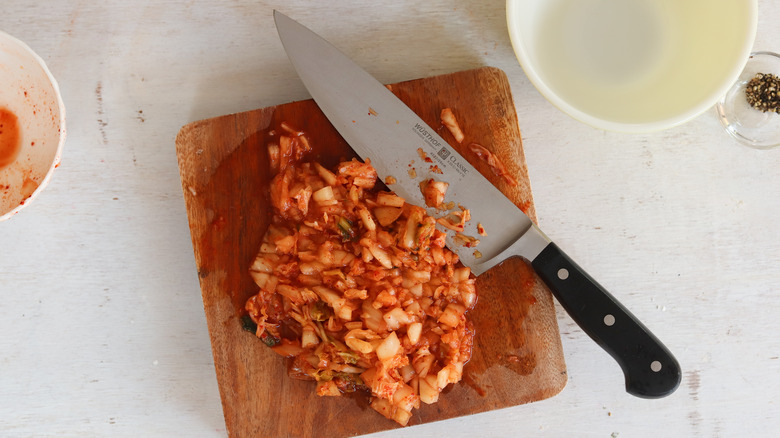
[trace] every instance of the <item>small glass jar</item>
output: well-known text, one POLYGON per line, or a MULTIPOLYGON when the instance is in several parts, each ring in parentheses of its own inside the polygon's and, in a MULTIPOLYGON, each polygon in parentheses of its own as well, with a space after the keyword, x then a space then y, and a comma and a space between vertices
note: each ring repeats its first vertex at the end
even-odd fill
POLYGON ((759 149, 768 149, 780 145, 780 114, 773 112, 764 112, 751 106, 748 102, 746 92, 746 85, 757 73, 770 74, 780 77, 780 55, 771 52, 761 51, 752 53, 742 73, 736 82, 715 107, 721 122, 727 132, 742 144, 759 149))

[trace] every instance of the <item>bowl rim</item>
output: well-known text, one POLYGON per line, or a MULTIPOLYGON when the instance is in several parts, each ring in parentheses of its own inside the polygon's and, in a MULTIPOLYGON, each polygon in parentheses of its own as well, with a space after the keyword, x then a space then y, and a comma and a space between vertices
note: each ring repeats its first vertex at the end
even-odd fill
POLYGON ((748 31, 749 37, 743 43, 740 54, 741 62, 734 65, 727 76, 720 83, 716 91, 692 108, 675 116, 669 117, 665 119, 646 123, 621 123, 593 116, 577 109, 569 104, 545 84, 534 68, 520 34, 519 23, 514 17, 518 16, 516 8, 522 0, 506 0, 506 16, 508 32, 513 50, 526 76, 538 91, 554 106, 574 119, 593 127, 607 131, 626 133, 642 133, 653 132, 668 129, 682 124, 695 118, 714 106, 738 79, 746 65, 753 48, 758 26, 758 0, 751 0, 747 3, 750 8, 749 15, 750 22, 748 31))
POLYGON ((7 33, 0 30, 0 39, 5 40, 19 47, 33 59, 42 69, 51 85, 54 92, 59 113, 59 139, 53 160, 43 179, 35 190, 25 199, 13 208, 0 216, 0 222, 7 220, 31 203, 48 184, 54 171, 60 165, 62 151, 66 137, 66 119, 65 108, 58 82, 54 77, 43 59, 25 43, 19 39, 7 33))

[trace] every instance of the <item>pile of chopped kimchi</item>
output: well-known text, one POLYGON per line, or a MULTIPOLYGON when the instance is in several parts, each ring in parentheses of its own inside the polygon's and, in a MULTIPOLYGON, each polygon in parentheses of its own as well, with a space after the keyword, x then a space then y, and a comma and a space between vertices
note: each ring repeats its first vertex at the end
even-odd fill
POLYGON ((283 124, 276 142, 268 146, 272 169, 271 200, 275 211, 250 273, 260 290, 245 303, 253 332, 278 354, 289 359, 290 376, 316 381, 316 394, 326 397, 362 390, 370 392, 372 409, 405 426, 415 408, 436 402, 444 387, 461 379, 464 365, 470 358, 473 339, 472 325, 465 316, 477 300, 475 281, 468 268, 458 264, 458 256, 445 247, 445 233, 436 228, 437 220, 393 193, 377 189, 377 175, 370 162, 344 161, 332 170, 304 159, 310 147, 306 135, 283 124))

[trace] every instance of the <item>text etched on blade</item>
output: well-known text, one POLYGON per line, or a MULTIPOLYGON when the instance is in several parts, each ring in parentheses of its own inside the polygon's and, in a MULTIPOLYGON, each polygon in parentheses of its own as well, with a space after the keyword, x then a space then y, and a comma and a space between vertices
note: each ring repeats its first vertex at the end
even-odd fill
POLYGON ((415 133, 423 139, 429 150, 433 153, 433 157, 442 168, 452 167, 461 177, 465 177, 469 171, 468 167, 459 159, 458 154, 452 152, 448 145, 443 144, 430 134, 426 126, 417 122, 414 127, 415 133))

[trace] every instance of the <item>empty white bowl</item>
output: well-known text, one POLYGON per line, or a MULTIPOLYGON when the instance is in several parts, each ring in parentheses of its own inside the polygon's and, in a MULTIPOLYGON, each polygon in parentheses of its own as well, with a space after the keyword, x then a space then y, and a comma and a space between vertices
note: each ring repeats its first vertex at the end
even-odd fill
POLYGON ((41 58, 22 42, 6 33, 0 32, 0 125, 0 179, 0 221, 6 220, 30 203, 47 184, 54 169, 58 166, 65 137, 65 111, 57 83, 41 58))
POLYGON ((757 0, 507 0, 508 29, 514 50, 527 76, 541 94, 557 107, 576 119, 600 129, 625 132, 644 132, 665 129, 692 119, 714 105, 736 81, 750 54, 757 27, 757 0))

